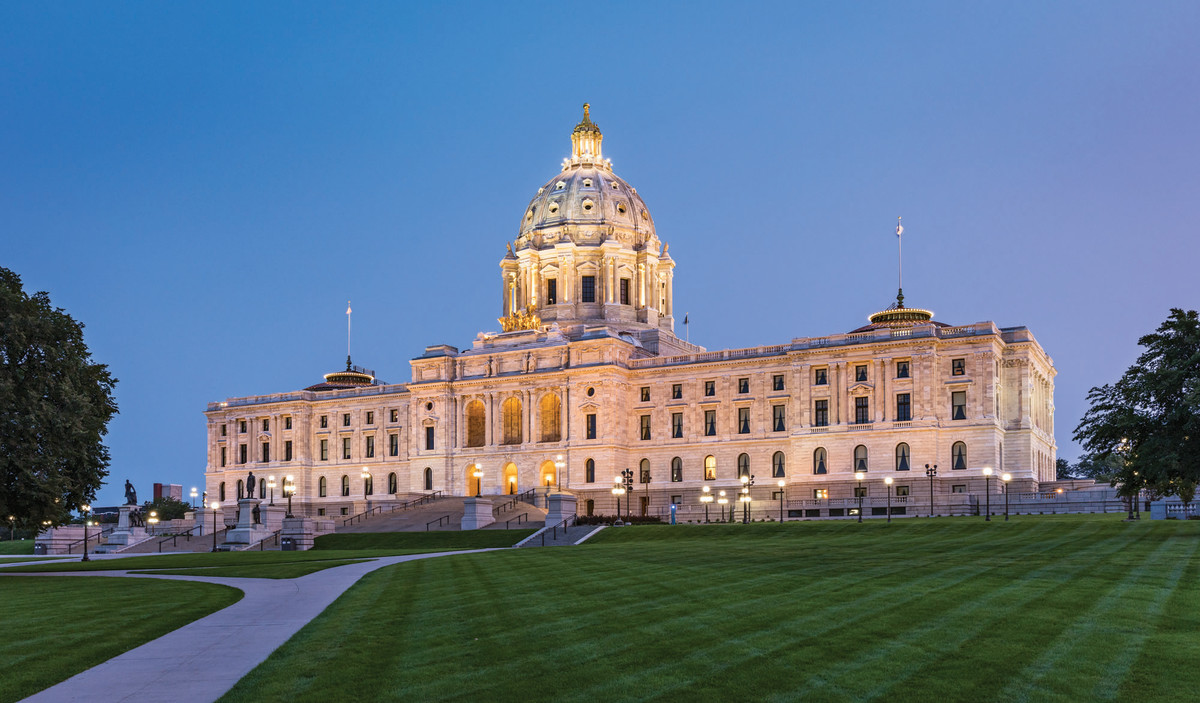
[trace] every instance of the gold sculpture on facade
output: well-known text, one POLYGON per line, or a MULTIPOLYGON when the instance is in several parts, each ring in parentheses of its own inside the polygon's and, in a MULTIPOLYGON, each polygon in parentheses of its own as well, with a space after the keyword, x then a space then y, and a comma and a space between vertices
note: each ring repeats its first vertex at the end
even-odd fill
POLYGON ((524 310, 517 310, 512 314, 501 318, 497 318, 501 326, 503 332, 509 332, 523 330, 539 330, 543 326, 539 316, 535 313, 532 305, 528 305, 524 310))

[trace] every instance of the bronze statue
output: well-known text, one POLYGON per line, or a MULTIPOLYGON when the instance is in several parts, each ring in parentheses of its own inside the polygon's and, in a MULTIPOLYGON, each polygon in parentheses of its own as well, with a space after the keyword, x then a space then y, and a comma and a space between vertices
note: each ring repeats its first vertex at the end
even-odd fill
POLYGON ((247 487, 246 498, 253 498, 255 493, 256 483, 256 479, 252 471, 248 476, 246 485, 247 487))
POLYGON ((130 481, 127 479, 125 483, 125 495, 126 505, 137 505, 137 500, 136 492, 130 481))

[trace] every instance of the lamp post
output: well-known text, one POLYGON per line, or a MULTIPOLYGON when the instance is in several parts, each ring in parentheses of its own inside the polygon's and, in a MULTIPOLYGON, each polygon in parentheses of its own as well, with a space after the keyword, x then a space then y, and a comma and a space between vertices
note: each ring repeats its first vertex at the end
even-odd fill
POLYGON ((10 522, 10 541, 15 540, 15 515, 11 515, 7 517, 10 522))
POLYGON ((992 467, 985 467, 982 471, 985 477, 985 497, 986 495, 985 504, 985 521, 990 521, 990 479, 993 473, 992 467))
POLYGON ((885 487, 885 491, 887 499, 887 523, 891 523, 891 515, 890 502, 893 480, 891 477, 884 477, 885 487))
POLYGON ((785 489, 786 483, 784 480, 780 479, 778 483, 780 499, 780 522, 783 523, 784 521, 784 503, 785 489))
POLYGON ((217 511, 221 505, 215 500, 211 505, 213 517, 213 542, 212 553, 217 551, 217 511))
POLYGON ((557 486, 561 485, 561 475, 567 465, 562 454, 557 455, 555 463, 556 471, 554 478, 555 485, 557 486))
MULTIPOLYGON (((268 487, 270 490, 270 500, 269 505, 274 506, 274 490, 277 484, 276 482, 276 478, 273 474, 268 477, 268 487)), ((194 488, 193 491, 194 494, 194 488)))
POLYGON ((631 468, 626 468, 621 474, 624 492, 630 495, 630 497, 626 502, 626 518, 630 515, 633 485, 634 487, 633 479, 634 473, 631 468))
POLYGON ((371 484, 371 474, 368 467, 364 466, 361 472, 361 476, 363 480, 364 500, 366 496, 373 493, 373 487, 371 484))
POLYGON ((150 511, 147 521, 150 527, 149 530, 149 534, 153 535, 155 526, 159 521, 156 511, 150 511))
POLYGON ((699 499, 705 506, 705 523, 709 523, 709 506, 713 501, 715 497, 711 494, 711 490, 709 486, 706 485, 702 487, 702 493, 699 499))
POLYGON ((937 475, 937 465, 925 464, 926 474, 930 482, 930 508, 929 517, 933 517, 934 511, 934 503, 933 480, 937 475))
POLYGON ((87 504, 81 505, 81 512, 84 519, 84 538, 83 547, 84 545, 83 555, 81 561, 90 561, 90 558, 88 554, 88 541, 89 537, 88 530, 90 523, 89 514, 91 510, 91 506, 87 504))
POLYGON ((864 493, 862 485, 862 481, 864 477, 864 472, 856 472, 854 475, 858 483, 858 486, 856 491, 858 499, 858 522, 863 523, 863 517, 862 513, 863 509, 863 501, 864 493))
POLYGON ((620 496, 626 492, 620 476, 616 476, 614 479, 614 486, 611 492, 616 497, 617 513, 617 517, 620 518, 621 511, 620 508, 620 496))
POLYGON ((472 476, 476 479, 477 485, 477 490, 476 497, 481 497, 481 488, 482 478, 484 474, 480 464, 476 463, 472 476))
POLYGON ((293 517, 292 510, 292 496, 296 489, 294 479, 292 475, 287 475, 284 480, 283 491, 288 499, 288 504, 286 517, 291 518, 293 517))
POLYGON ((749 524, 749 512, 751 500, 750 488, 754 485, 755 476, 744 474, 739 478, 742 484, 741 495, 738 500, 743 503, 743 524, 749 524))
POLYGON ((192 504, 194 510, 196 506, 196 499, 198 496, 198 490, 195 486, 190 489, 190 496, 192 504))
POLYGON ((722 518, 722 522, 728 522, 731 517, 727 518, 725 512, 725 506, 728 502, 728 499, 726 497, 726 491, 721 490, 718 497, 717 502, 721 508, 722 518))
POLYGON ((1010 473, 1004 473, 1001 477, 1004 485, 1005 501, 1005 521, 1009 521, 1009 482, 1012 477, 1010 473))

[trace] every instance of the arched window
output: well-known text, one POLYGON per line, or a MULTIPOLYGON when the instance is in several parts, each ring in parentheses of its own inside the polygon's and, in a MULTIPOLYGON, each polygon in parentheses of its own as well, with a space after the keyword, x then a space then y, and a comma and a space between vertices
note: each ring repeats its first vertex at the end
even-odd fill
POLYGON ((244 495, 244 485, 243 480, 239 479, 236 484, 237 492, 237 499, 239 500, 243 499, 244 495))
POLYGON ((863 445, 857 445, 854 450, 854 472, 864 472, 868 471, 868 459, 867 448, 863 445))
POLYGON ((388 493, 391 495, 395 495, 398 491, 398 484, 397 475, 393 472, 388 475, 388 493))
POLYGON ((594 515, 594 507, 595 503, 593 499, 589 499, 585 501, 586 515, 590 516, 594 515))
POLYGON ((364 496, 373 495, 373 476, 367 475, 363 480, 363 492, 364 496))
POLYGON ((219 496, 218 500, 222 502, 226 500, 226 486, 225 482, 220 482, 219 486, 219 490, 218 492, 219 496))
POLYGON ((750 459, 748 454, 743 453, 738 456, 737 462, 739 480, 741 476, 750 476, 750 459))
POLYGON ((267 482, 263 480, 258 481, 259 491, 259 499, 267 499, 267 482))
POLYGON ((476 399, 468 402, 466 408, 466 426, 467 430, 466 447, 480 447, 485 445, 486 439, 486 420, 484 403, 476 399))
POLYGON ((785 478, 785 456, 783 452, 780 451, 775 453, 772 458, 772 474, 773 478, 785 478))
POLYGON ((704 458, 704 480, 716 480, 716 461, 714 456, 709 455, 704 458))
POLYGON ((585 461, 585 482, 590 483, 595 483, 595 463, 593 459, 590 458, 585 461))
POLYGON ((318 479, 318 493, 319 497, 327 497, 327 479, 323 476, 318 479))
POLYGON ((896 445, 895 456, 895 471, 906 471, 910 470, 910 451, 909 446, 905 443, 900 443, 896 445))
POLYGON ((522 444, 521 401, 515 397, 510 397, 502 403, 502 424, 503 444, 522 444))
POLYGON ((424 482, 425 490, 433 490, 433 473, 431 468, 427 467, 424 471, 424 482))
POLYGON ((813 460, 813 474, 827 474, 827 451, 823 448, 819 447, 814 451, 813 460))
POLYGON ((966 457, 966 445, 962 442, 957 442, 952 445, 952 469, 963 469, 967 468, 966 457))
POLYGON ((650 467, 650 463, 648 459, 644 458, 640 461, 640 470, 639 483, 649 484, 651 480, 650 467))
POLYGON ((346 475, 341 476, 341 495, 344 497, 348 497, 350 494, 350 478, 346 475))
POLYGON ((561 423, 560 412, 561 404, 558 396, 553 393, 548 393, 540 400, 540 410, 541 442, 556 442, 561 440, 561 423))
POLYGON ((674 457, 671 461, 671 482, 683 482, 683 463, 681 457, 674 457))
POLYGON ((1004 456, 1003 443, 999 441, 998 446, 998 473, 1003 473, 1004 463, 1004 456))

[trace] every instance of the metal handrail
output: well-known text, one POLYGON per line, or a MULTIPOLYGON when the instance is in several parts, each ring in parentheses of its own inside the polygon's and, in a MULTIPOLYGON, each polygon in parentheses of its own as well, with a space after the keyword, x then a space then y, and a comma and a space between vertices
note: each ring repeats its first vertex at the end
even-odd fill
POLYGON ((557 529, 561 527, 565 530, 571 525, 567 523, 573 524, 576 519, 576 515, 571 515, 554 525, 547 528, 543 529, 541 536, 542 546, 545 546, 545 535, 547 530, 551 531, 553 540, 557 540, 557 529))
POLYGON ((505 530, 509 529, 509 524, 515 521, 518 525, 522 522, 527 521, 528 517, 528 513, 523 513, 513 518, 511 518, 505 522, 505 530))
POLYGON ((495 513, 502 513, 511 509, 515 509, 520 500, 515 497, 493 508, 495 513))
POLYGON ((448 523, 451 517, 452 517, 450 513, 434 520, 427 522, 425 526, 427 533, 429 530, 430 526, 436 523, 439 527, 443 524, 448 523))
POLYGON ((537 507, 537 488, 531 488, 517 495, 514 499, 531 504, 535 507, 537 507))
POLYGON ((278 546, 281 532, 282 532, 282 528, 276 531, 260 540, 258 544, 261 551, 265 551, 265 543, 269 540, 274 539, 275 546, 278 546))
POLYGON ((183 536, 190 542, 193 532, 202 526, 197 525, 184 532, 168 535, 158 542, 158 550, 161 554, 163 544, 168 540, 172 541, 173 546, 177 546, 177 541, 178 537, 183 536))
POLYGON ((74 547, 81 544, 86 541, 88 542, 95 541, 99 544, 100 539, 104 536, 111 533, 115 528, 110 527, 108 530, 101 529, 97 531, 95 535, 89 535, 86 539, 80 539, 68 544, 67 549, 67 554, 71 554, 74 547))

